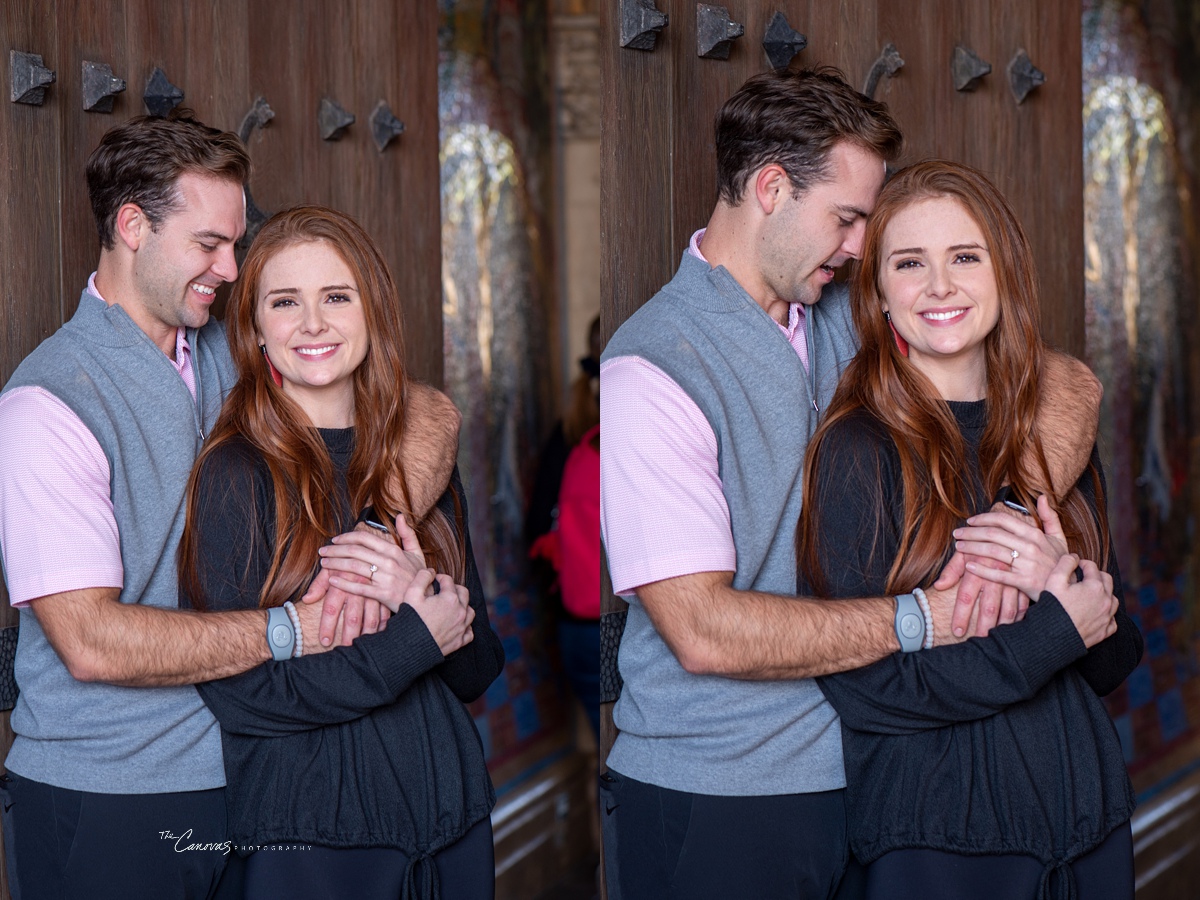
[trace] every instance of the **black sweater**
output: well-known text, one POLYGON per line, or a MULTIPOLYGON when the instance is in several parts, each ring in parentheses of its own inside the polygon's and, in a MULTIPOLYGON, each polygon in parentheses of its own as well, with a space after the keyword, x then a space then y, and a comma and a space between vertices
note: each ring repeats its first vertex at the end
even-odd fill
MULTIPOLYGON (((927 651, 897 653, 865 668, 818 679, 823 691, 841 717, 852 850, 866 864, 897 848, 928 848, 965 854, 1019 853, 1034 856, 1049 867, 1066 864, 1092 849, 1132 814, 1134 799, 1115 730, 1099 697, 1117 687, 1140 661, 1143 640, 1125 611, 1115 559, 1110 555, 1108 565, 1120 603, 1116 633, 1088 651, 1056 598, 1044 592, 1021 622, 995 628, 989 636, 927 651)), ((844 420, 830 432, 816 475, 822 566, 834 597, 881 595, 897 549, 903 502, 898 451, 882 425, 864 411, 844 420)), ((975 481, 974 510, 983 511, 991 504, 979 487, 978 447, 985 423, 985 403, 950 403, 969 449, 964 465, 975 481)), ((1091 478, 1085 474, 1078 485, 1094 505, 1091 478)), ((812 593, 801 577, 800 594, 812 593)))
MULTIPOLYGON (((467 533, 467 585, 475 615, 472 642, 446 659, 414 609, 403 604, 381 633, 362 636, 350 646, 282 662, 268 662, 239 675, 196 686, 222 727, 231 840, 238 844, 301 843, 335 847, 395 847, 418 859, 448 846, 491 812, 495 798, 475 724, 463 704, 481 696, 503 667, 503 649, 491 627, 467 533)), ((276 541, 274 490, 265 460, 247 441, 236 439, 209 456, 200 473, 199 508, 195 510, 201 556, 200 579, 209 610, 256 608, 276 541)), ((321 430, 338 477, 341 530, 354 527, 344 477, 353 447, 353 429, 321 430)), ((448 491, 438 505, 453 518, 452 499, 448 491)), ((465 498, 456 469, 451 485, 465 498)))

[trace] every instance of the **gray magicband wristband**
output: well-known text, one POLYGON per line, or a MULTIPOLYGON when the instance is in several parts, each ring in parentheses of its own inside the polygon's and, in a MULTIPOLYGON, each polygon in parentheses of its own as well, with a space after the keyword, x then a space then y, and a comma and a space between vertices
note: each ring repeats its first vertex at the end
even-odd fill
POLYGON ((295 631, 289 615, 286 609, 282 607, 273 607, 268 610, 268 621, 266 638, 274 660, 280 661, 292 658, 295 647, 295 631))
POLYGON ((925 622, 923 613, 917 600, 912 593, 896 595, 895 630, 902 652, 911 652, 922 649, 925 639, 925 622))

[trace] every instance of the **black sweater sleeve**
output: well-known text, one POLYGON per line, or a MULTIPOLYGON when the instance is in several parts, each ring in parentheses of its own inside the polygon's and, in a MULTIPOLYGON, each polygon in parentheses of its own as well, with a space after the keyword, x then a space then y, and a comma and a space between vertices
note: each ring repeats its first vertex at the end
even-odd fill
MULTIPOLYGON (((1143 652, 1143 637, 1127 614, 1122 581, 1114 550, 1110 546, 1107 569, 1113 580, 1113 591, 1118 600, 1119 607, 1115 617, 1117 628, 1114 634, 1092 647, 1084 658, 1076 662, 1076 668, 1099 697, 1109 694, 1120 685, 1140 662, 1143 652)), ((1085 472, 1076 486, 1095 508, 1104 500, 1097 500, 1096 487, 1089 473, 1085 472)), ((1107 496, 1106 485, 1098 450, 1094 445, 1091 461, 1098 475, 1101 499, 1107 496)))
MULTIPOLYGON (((451 487, 459 495, 462 514, 462 525, 465 543, 466 569, 465 586, 469 592, 471 606, 476 614, 472 624, 473 637, 470 643, 450 655, 435 670, 460 701, 468 703, 480 697, 499 674, 504 664, 505 656, 501 641, 490 625, 482 584, 473 553, 468 522, 465 494, 457 467, 452 474, 451 487)), ((453 500, 448 492, 440 502, 442 509, 453 522, 453 500)))
MULTIPOLYGON (((847 726, 856 730, 896 734, 918 731, 981 718, 1033 696, 1057 671, 1084 655, 1085 648, 1065 611, 1053 596, 1045 593, 1023 621, 994 629, 987 637, 913 653, 897 652, 870 666, 817 679, 819 685, 847 726)), ((816 468, 819 535, 818 556, 834 597, 877 596, 884 593, 887 574, 898 547, 899 513, 903 503, 898 456, 886 432, 866 416, 854 416, 840 422, 829 433, 816 468)), ((800 593, 809 592, 807 584, 800 582, 800 593)))
MULTIPOLYGON (((443 658, 436 642, 412 607, 402 606, 383 632, 362 636, 350 646, 282 662, 268 662, 235 676, 197 685, 200 694, 225 730, 246 735, 276 736, 354 720, 377 707, 392 702, 420 676, 442 663, 443 658)), ((210 456, 201 470, 195 524, 199 548, 199 579, 207 610, 255 608, 271 559, 274 523, 272 486, 264 462, 248 444, 232 441, 210 456)), ((196 606, 186 594, 180 603, 196 606)))

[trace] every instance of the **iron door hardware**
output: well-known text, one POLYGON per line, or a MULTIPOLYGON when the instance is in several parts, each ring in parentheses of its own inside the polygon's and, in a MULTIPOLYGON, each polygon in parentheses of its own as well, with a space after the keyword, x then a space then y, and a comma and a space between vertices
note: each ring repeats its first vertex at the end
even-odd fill
POLYGON ((622 48, 650 51, 654 49, 658 33, 668 25, 668 15, 658 10, 652 0, 620 0, 620 16, 619 43, 622 48))
POLYGON ((110 65, 83 60, 82 67, 83 106, 85 111, 104 113, 112 113, 115 95, 126 90, 126 81, 114 76, 110 65))
POLYGON ((143 95, 143 101, 149 114, 153 116, 164 117, 185 98, 182 89, 171 83, 160 67, 155 67, 147 81, 146 87, 143 95))
POLYGON ((41 55, 10 50, 10 98, 11 102, 40 106, 44 102, 46 86, 53 83, 56 79, 55 72, 44 66, 41 55))
POLYGON ((393 113, 386 101, 381 99, 372 112, 369 118, 372 134, 378 150, 382 153, 390 142, 404 132, 406 126, 393 113))
POLYGON ((1027 53, 1024 49, 1018 49, 1008 66, 1008 73, 1011 89, 1017 104, 1022 104, 1030 92, 1045 83, 1046 77, 1044 72, 1034 66, 1027 53))
POLYGON ((770 65, 775 69, 786 68, 794 57, 808 45, 806 36, 792 29, 784 13, 776 11, 768 23, 762 43, 770 65))
POLYGON ((318 110, 318 123, 321 139, 329 141, 336 141, 341 139, 350 125, 355 121, 355 116, 348 112, 335 101, 325 96, 320 102, 318 110))
POLYGON ((954 84, 956 91, 968 92, 973 91, 981 82, 983 77, 992 72, 992 66, 978 56, 971 50, 958 44, 953 51, 951 67, 954 84))
POLYGON ((873 99, 879 83, 884 76, 894 77, 905 64, 895 45, 889 42, 885 45, 869 71, 863 88, 862 93, 873 99))
POLYGON ((727 9, 723 7, 697 3, 697 54, 703 58, 728 60, 730 54, 732 41, 744 34, 744 26, 731 20, 727 9))

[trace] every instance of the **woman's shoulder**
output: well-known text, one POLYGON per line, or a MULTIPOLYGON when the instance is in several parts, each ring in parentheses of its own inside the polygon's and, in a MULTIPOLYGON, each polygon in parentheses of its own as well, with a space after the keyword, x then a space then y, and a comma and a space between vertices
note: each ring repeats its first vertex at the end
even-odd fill
POLYGON ((221 441, 206 452, 200 466, 199 477, 202 482, 247 485, 265 476, 269 478, 269 468, 263 454, 251 441, 241 434, 236 434, 221 441))
POLYGON ((826 429, 826 439, 831 445, 839 450, 851 452, 857 455, 864 453, 877 454, 890 448, 894 448, 894 442, 885 423, 870 411, 862 407, 856 407, 837 417, 826 429))

